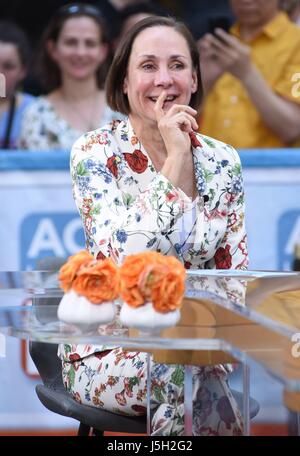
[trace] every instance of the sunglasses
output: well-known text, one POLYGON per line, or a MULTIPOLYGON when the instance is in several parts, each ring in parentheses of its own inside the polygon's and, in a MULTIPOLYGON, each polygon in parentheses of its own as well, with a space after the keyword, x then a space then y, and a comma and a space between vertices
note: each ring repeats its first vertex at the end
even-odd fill
POLYGON ((98 18, 103 18, 103 14, 102 14, 101 10, 94 6, 86 4, 78 3, 71 3, 73 4, 69 4, 65 5, 58 9, 57 14, 59 16, 66 16, 71 15, 86 14, 93 17, 98 18))

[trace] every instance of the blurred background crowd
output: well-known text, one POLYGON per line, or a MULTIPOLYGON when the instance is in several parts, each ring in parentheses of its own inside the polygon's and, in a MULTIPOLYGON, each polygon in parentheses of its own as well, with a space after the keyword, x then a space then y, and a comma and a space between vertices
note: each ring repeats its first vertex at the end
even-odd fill
POLYGON ((116 0, 83 1, 79 4, 60 0, 39 2, 16 0, 5 0, 1 2, 0 33, 0 73, 5 76, 1 80, 3 85, 5 80, 5 94, 0 99, 0 149, 19 149, 38 150, 69 149, 73 143, 83 132, 96 128, 121 115, 111 111, 106 104, 104 89, 106 75, 118 43, 134 23, 150 15, 172 15, 186 22, 199 46, 203 88, 205 96, 199 116, 200 132, 224 141, 238 148, 298 147, 300 135, 300 93, 297 88, 300 77, 300 0, 196 0, 154 0, 150 1, 116 0))

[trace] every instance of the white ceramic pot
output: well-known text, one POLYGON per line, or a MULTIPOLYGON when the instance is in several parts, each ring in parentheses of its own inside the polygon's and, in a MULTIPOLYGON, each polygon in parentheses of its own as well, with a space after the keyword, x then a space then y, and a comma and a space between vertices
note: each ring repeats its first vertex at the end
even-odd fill
POLYGON ((180 310, 171 311, 167 313, 161 313, 156 311, 150 301, 141 306, 136 308, 131 307, 126 303, 123 304, 120 314, 120 320, 123 325, 134 328, 138 329, 144 334, 154 335, 159 333, 162 329, 176 325, 180 318, 180 310))
POLYGON ((69 292, 65 293, 58 307, 58 316, 59 320, 69 323, 90 328, 96 327, 102 324, 108 323, 114 320, 116 311, 116 308, 113 302, 106 302, 99 304, 93 304, 86 298, 77 294, 74 290, 70 290, 69 292))

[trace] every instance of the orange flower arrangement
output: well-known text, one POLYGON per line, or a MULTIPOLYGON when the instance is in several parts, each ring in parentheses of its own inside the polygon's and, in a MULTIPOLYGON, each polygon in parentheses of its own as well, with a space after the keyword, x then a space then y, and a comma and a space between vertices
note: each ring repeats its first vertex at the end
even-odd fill
POLYGON ((65 292, 69 291, 72 287, 73 282, 75 278, 81 267, 82 267, 93 261, 93 256, 85 250, 83 250, 68 258, 68 261, 60 268, 59 277, 60 286, 63 290, 65 292))
POLYGON ((128 305, 135 308, 141 306, 147 302, 152 302, 155 310, 161 313, 166 313, 180 308, 185 287, 184 285, 186 273, 184 267, 175 257, 165 256, 157 252, 144 252, 142 253, 128 256, 125 260, 120 269, 120 296, 128 305))
POLYGON ((95 304, 99 304, 107 301, 111 301, 117 298, 119 294, 119 270, 115 264, 111 259, 107 258, 103 260, 95 260, 92 255, 85 251, 81 251, 70 258, 60 269, 59 280, 61 288, 66 292, 72 288, 78 295, 84 296, 91 302, 95 304))

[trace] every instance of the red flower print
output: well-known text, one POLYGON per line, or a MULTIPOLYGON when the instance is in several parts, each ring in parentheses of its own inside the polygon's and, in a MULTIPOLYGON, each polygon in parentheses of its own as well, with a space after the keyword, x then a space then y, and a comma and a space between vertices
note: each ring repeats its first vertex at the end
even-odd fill
POLYGON ((117 263, 119 257, 119 253, 117 249, 112 248, 111 244, 108 244, 108 249, 109 255, 112 259, 113 260, 117 263))
POLYGON ((190 262, 186 261, 185 260, 184 265, 185 269, 190 269, 192 265, 190 262))
POLYGON ((93 395, 92 400, 93 405, 97 406, 95 407, 100 407, 104 405, 103 401, 101 401, 98 397, 94 396, 93 395))
POLYGON ((145 415, 147 411, 146 407, 139 405, 135 404, 131 406, 132 410, 133 410, 139 415, 145 415))
POLYGON ((124 379, 124 385, 125 391, 128 397, 133 397, 132 385, 130 379, 126 377, 124 379))
POLYGON ((124 352, 124 359, 133 359, 140 354, 138 353, 140 352, 124 352))
POLYGON ((132 136, 131 139, 131 143, 133 146, 137 144, 139 142, 137 137, 136 136, 132 136))
POLYGON ((205 427, 203 426, 200 428, 201 436, 217 436, 219 435, 217 431, 216 431, 212 428, 208 426, 209 427, 205 427))
POLYGON ((97 143, 104 145, 108 144, 107 133, 98 133, 96 137, 97 143))
POLYGON ((84 215, 88 215, 90 213, 92 205, 92 199, 90 198, 83 198, 83 200, 82 211, 84 215))
POLYGON ((243 255, 247 255, 247 250, 246 235, 245 235, 238 245, 238 247, 241 251, 243 255))
POLYGON ((202 145, 196 136, 197 135, 193 132, 190 132, 189 135, 191 140, 191 144, 193 148, 202 147, 202 145))
POLYGON ((81 358, 79 354, 75 353, 73 355, 72 353, 69 357, 70 362, 72 362, 79 361, 81 358))
POLYGON ((78 392, 76 392, 73 394, 73 398, 77 401, 75 402, 82 403, 80 395, 78 392))
POLYGON ((178 195, 174 193, 170 192, 169 191, 166 195, 167 202, 168 201, 176 201, 178 199, 178 195))
POLYGON ((133 153, 125 153, 123 154, 126 161, 131 169, 135 172, 140 174, 144 172, 146 170, 148 163, 148 159, 140 150, 136 149, 133 153))
POLYGON ((118 176, 117 158, 116 155, 114 155, 108 159, 106 165, 106 166, 114 176, 116 179, 118 176))
POLYGON ((228 219, 228 226, 229 228, 235 225, 237 221, 237 216, 235 212, 231 212, 233 213, 229 214, 228 219))
POLYGON ((216 406, 216 410, 218 413, 222 421, 225 422, 226 428, 229 429, 231 428, 231 425, 235 423, 235 416, 232 409, 230 402, 227 396, 222 396, 218 401, 217 405, 216 406))
POLYGON ((99 251, 96 258, 98 260, 102 260, 106 259, 106 256, 100 251, 99 251))
POLYGON ((218 269, 230 269, 232 264, 232 256, 230 253, 230 246, 231 245, 227 244, 224 249, 223 247, 218 248, 214 256, 216 267, 218 269))
POLYGON ((100 360, 112 351, 110 350, 105 350, 100 352, 96 352, 95 351, 94 356, 100 360))
POLYGON ((121 393, 117 393, 115 394, 115 398, 118 404, 122 406, 126 405, 127 402, 125 396, 125 392, 124 389, 121 393))
POLYGON ((204 424, 208 417, 211 415, 212 411, 213 399, 212 399, 210 391, 205 387, 200 387, 197 393, 197 401, 194 407, 196 419, 198 423, 200 425, 204 424))
POLYGON ((92 228, 92 217, 90 216, 86 216, 84 219, 84 224, 86 232, 90 233, 92 228))

